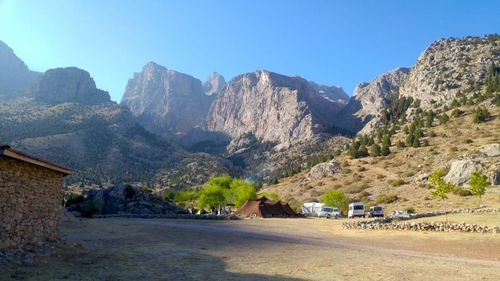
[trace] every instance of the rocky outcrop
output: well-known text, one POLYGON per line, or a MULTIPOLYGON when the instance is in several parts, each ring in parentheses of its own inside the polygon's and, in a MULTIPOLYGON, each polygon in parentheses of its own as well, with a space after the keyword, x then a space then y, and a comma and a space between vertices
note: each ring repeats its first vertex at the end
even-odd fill
POLYGON ((381 121, 382 114, 385 108, 389 105, 391 101, 398 97, 399 93, 399 88, 402 83, 409 74, 409 68, 397 68, 397 69, 387 72, 378 76, 369 83, 363 82, 357 85, 352 96, 347 105, 339 114, 337 118, 341 127, 349 130, 357 131, 361 129, 360 133, 365 134, 372 134, 381 121))
POLYGON ((5 100, 12 99, 25 94, 23 91, 32 85, 40 74, 36 72, 30 71, 23 61, 16 56, 12 49, 0 40, 0 101, 5 100))
POLYGON ((420 100, 420 106, 425 110, 431 109, 436 105, 450 105, 458 92, 459 91, 468 95, 472 95, 474 91, 479 90, 484 82, 488 67, 494 63, 500 65, 500 41, 497 37, 495 43, 485 37, 482 38, 469 36, 461 39, 453 38, 439 40, 431 44, 419 57, 416 63, 411 69, 410 73, 405 81, 401 86, 400 92, 400 96, 405 96, 420 100))
POLYGON ((323 178, 332 176, 342 171, 341 165, 340 164, 337 160, 333 159, 331 161, 323 163, 320 163, 311 168, 311 169, 306 176, 306 179, 311 181, 314 180, 318 180, 323 178))
POLYGON ((481 166, 475 162, 471 159, 460 159, 458 160, 454 160, 450 162, 450 168, 448 174, 444 177, 445 182, 451 182, 455 185, 460 185, 468 182, 470 177, 473 172, 481 170, 481 166))
POLYGON ((137 187, 135 187, 128 185, 121 185, 99 190, 94 189, 89 191, 84 201, 78 203, 73 205, 67 206, 68 210, 75 212, 80 212, 85 216, 109 214, 136 214, 140 215, 159 214, 165 214, 176 213, 177 208, 173 203, 164 200, 159 196, 143 191, 137 187))
POLYGON ((234 138, 250 132, 261 142, 267 141, 278 143, 278 148, 287 147, 294 143, 300 143, 317 138, 330 129, 334 122, 334 115, 344 106, 338 103, 329 102, 322 97, 309 82, 299 77, 290 77, 263 70, 245 74, 233 78, 219 94, 211 106, 206 119, 205 128, 210 131, 223 132, 234 138))
POLYGON ((497 226, 488 226, 476 224, 457 223, 443 222, 413 222, 391 223, 384 222, 384 220, 374 220, 372 221, 349 221, 342 224, 342 229, 361 229, 384 230, 395 230, 418 231, 427 231, 450 232, 467 232, 486 233, 490 232, 495 233, 500 233, 500 228, 497 226))
MULTIPOLYGON (((189 130, 202 122, 206 115, 212 98, 204 94, 201 81, 189 75, 167 69, 152 62, 144 66, 140 73, 134 73, 134 77, 128 81, 127 85, 120 104, 128 107, 139 123, 152 132, 158 135, 169 138, 176 135, 182 136, 189 130)), ((214 78, 211 83, 216 84, 216 80, 221 84, 220 78, 214 78)), ((212 86, 217 90, 218 84, 212 86)))
POLYGON ((203 85, 203 88, 205 95, 210 96, 215 96, 221 91, 223 87, 227 84, 223 76, 217 73, 218 72, 215 72, 211 73, 207 80, 203 85))
POLYGON ((111 102, 109 94, 107 92, 97 89, 95 82, 87 71, 73 67, 69 67, 65 68, 58 68, 49 70, 39 78, 35 85, 29 90, 29 95, 35 98, 37 101, 51 104, 55 104, 69 102, 93 105, 111 102))
POLYGON ((489 157, 495 157, 500 156, 500 144, 496 143, 498 144, 493 144, 483 145, 480 150, 480 151, 484 156, 489 157))

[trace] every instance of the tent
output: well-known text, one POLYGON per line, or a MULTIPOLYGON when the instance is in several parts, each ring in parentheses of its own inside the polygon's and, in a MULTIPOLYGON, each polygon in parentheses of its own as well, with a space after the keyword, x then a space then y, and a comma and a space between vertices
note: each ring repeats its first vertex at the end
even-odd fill
POLYGON ((301 208, 302 214, 306 215, 307 216, 313 216, 317 215, 325 205, 324 203, 311 202, 309 203, 304 203, 301 208))
POLYGON ((280 202, 271 200, 263 196, 262 198, 254 200, 248 200, 234 213, 245 217, 260 217, 264 218, 275 217, 296 217, 298 216, 288 204, 283 204, 280 202))

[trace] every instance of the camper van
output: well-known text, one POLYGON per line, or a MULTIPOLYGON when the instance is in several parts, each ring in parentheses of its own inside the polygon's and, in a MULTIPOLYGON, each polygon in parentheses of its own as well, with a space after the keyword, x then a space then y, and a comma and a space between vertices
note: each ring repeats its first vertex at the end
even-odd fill
POLYGON ((348 214, 348 218, 361 217, 365 217, 365 215, 364 204, 361 202, 357 202, 349 204, 348 214))

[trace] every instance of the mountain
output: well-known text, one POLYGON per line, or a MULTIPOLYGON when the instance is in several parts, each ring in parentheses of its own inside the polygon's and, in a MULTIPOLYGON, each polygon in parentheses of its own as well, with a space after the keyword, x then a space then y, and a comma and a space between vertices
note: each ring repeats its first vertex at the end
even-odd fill
POLYGON ((349 101, 349 97, 345 92, 342 87, 338 86, 329 86, 316 84, 315 82, 311 81, 309 81, 312 87, 316 89, 320 95, 324 97, 326 99, 332 102, 346 103, 349 101))
POLYGON ((363 81, 357 85, 351 98, 345 108, 344 107, 337 117, 339 121, 339 127, 355 132, 359 131, 364 134, 368 134, 372 133, 381 120, 382 113, 386 107, 390 105, 391 101, 399 97, 399 87, 408 75, 410 69, 406 68, 397 68, 397 69, 381 74, 368 83, 363 81))
MULTIPOLYGON (((173 136, 181 136, 185 134, 192 128, 200 124, 204 119, 213 98, 209 96, 205 95, 201 81, 189 75, 174 71, 154 63, 150 62, 144 66, 140 73, 134 73, 133 78, 128 81, 127 85, 120 104, 129 108, 139 124, 143 125, 147 129, 152 132, 163 137, 170 138, 173 136)), ((219 86, 225 80, 215 75, 212 80, 208 84, 211 91, 216 91, 219 86)))
POLYGON ((327 100, 306 80, 299 77, 291 77, 263 70, 241 75, 234 78, 221 91, 210 107, 205 123, 205 130, 224 133, 234 139, 251 132, 260 142, 274 142, 278 148, 285 148, 291 145, 305 142, 320 138, 328 133, 334 123, 333 117, 340 111, 344 104, 327 100))
POLYGON ((420 100, 420 107, 427 110, 444 105, 451 105, 458 92, 471 96, 473 93, 481 91, 487 76, 488 69, 493 65, 500 66, 500 37, 497 35, 489 35, 491 36, 479 37, 451 38, 438 40, 430 45, 419 57, 415 65, 411 68, 410 73, 401 86, 400 92, 400 96, 412 97, 415 100, 420 100))
POLYGON ((4 100, 11 99, 23 94, 23 91, 34 83, 39 75, 37 72, 30 71, 23 61, 16 56, 13 50, 2 41, 0 41, 0 100, 4 100))
POLYGON ((207 80, 203 85, 203 89, 205 93, 205 95, 210 96, 215 96, 221 91, 223 87, 227 84, 223 76, 217 73, 218 72, 214 72, 212 73, 211 73, 207 80))
POLYGON ((68 67, 66 68, 58 68, 49 70, 42 75, 35 84, 28 92, 36 101, 52 104, 68 102, 80 103, 90 105, 94 105, 111 102, 109 94, 107 92, 97 89, 94 81, 88 72, 74 67, 68 67))
POLYGON ((70 183, 101 184, 117 183, 123 181, 127 170, 132 181, 137 182, 161 182, 163 187, 181 187, 187 184, 195 185, 199 184, 215 173, 229 172, 230 168, 227 163, 211 155, 188 153, 178 146, 147 131, 135 121, 134 117, 128 109, 110 101, 108 93, 97 89, 93 80, 86 71, 75 68, 62 68, 47 71, 28 92, 28 96, 5 102, 0 104, 0 139, 17 147, 74 169, 74 174, 66 180, 70 183), (176 171, 186 171, 182 176, 176 171), (210 166, 212 170, 207 170, 205 165, 210 166), (179 186, 179 178, 184 182, 179 186))

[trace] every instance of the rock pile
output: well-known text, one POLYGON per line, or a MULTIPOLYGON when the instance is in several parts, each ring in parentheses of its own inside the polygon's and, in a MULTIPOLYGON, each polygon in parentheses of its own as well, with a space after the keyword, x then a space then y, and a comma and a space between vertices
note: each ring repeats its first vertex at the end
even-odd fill
POLYGON ((87 216, 113 214, 135 214, 140 215, 163 214, 175 214, 180 210, 172 203, 165 200, 158 196, 148 192, 143 192, 140 188, 127 185, 118 185, 109 188, 97 190, 95 189, 89 190, 86 198, 81 202, 67 206, 68 210, 76 213, 80 212, 82 215, 87 216))
POLYGON ((386 219, 379 219, 381 220, 363 221, 349 221, 342 224, 342 229, 362 229, 385 230, 399 230, 422 231, 458 232, 467 232, 488 233, 486 232, 500 233, 500 228, 497 226, 486 226, 475 224, 467 224, 463 222, 458 223, 442 222, 399 222, 401 223, 390 222, 386 219))

